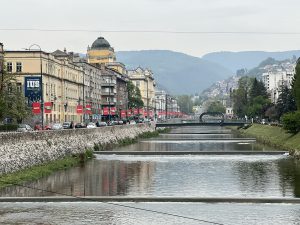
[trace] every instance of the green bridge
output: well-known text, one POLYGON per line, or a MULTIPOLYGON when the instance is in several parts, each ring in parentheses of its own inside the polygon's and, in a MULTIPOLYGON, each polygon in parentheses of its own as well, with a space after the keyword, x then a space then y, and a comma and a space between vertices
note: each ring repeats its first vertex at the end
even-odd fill
POLYGON ((178 123, 156 123, 156 127, 174 127, 191 126, 238 126, 240 127, 246 125, 251 124, 250 122, 240 121, 222 121, 220 122, 196 122, 178 123))

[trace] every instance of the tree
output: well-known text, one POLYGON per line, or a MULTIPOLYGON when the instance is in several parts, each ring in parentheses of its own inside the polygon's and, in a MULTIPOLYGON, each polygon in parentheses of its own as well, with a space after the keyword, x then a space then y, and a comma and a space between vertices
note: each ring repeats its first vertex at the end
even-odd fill
POLYGON ((238 83, 238 89, 232 91, 233 110, 235 114, 239 117, 243 117, 248 114, 247 113, 248 99, 249 92, 251 85, 251 78, 247 77, 241 77, 238 83))
POLYGON ((293 112, 284 114, 282 118, 283 128, 289 132, 290 133, 296 134, 297 133, 300 131, 300 111, 295 111, 297 112, 293 112))
POLYGON ((297 109, 294 96, 293 95, 293 91, 286 86, 287 85, 282 85, 280 88, 280 93, 277 102, 276 107, 278 120, 283 114, 290 112, 296 111, 297 109))
POLYGON ((293 80, 292 87, 292 92, 295 99, 296 105, 298 110, 300 110, 300 58, 299 58, 296 65, 296 73, 293 80))
POLYGON ((263 83, 264 82, 259 81, 255 78, 254 78, 250 91, 249 98, 250 102, 252 102, 254 98, 259 97, 257 96, 261 96, 265 98, 268 98, 267 90, 266 89, 263 83))
POLYGON ((128 108, 140 108, 144 106, 144 103, 142 99, 140 89, 138 87, 134 86, 134 85, 131 81, 127 83, 128 99, 128 108))
POLYGON ((193 102, 191 98, 191 96, 187 95, 181 95, 177 97, 178 104, 182 112, 186 113, 188 114, 192 112, 193 106, 193 102))
POLYGON ((30 110, 26 103, 26 100, 24 96, 21 91, 17 89, 16 82, 16 80, 13 74, 7 73, 4 69, 3 77, 4 78, 0 80, 0 88, 1 86, 0 93, 0 121, 2 121, 6 118, 9 118, 16 122, 21 123, 23 119, 24 119, 30 115, 30 110))
POLYGON ((247 111, 247 115, 248 115, 254 118, 254 117, 258 117, 260 118, 264 117, 265 113, 270 106, 271 104, 270 100, 264 96, 258 95, 260 96, 255 97, 248 106, 247 111))
POLYGON ((211 103, 210 103, 207 109, 207 112, 216 113, 225 113, 226 111, 225 107, 223 105, 220 101, 215 101, 211 103))

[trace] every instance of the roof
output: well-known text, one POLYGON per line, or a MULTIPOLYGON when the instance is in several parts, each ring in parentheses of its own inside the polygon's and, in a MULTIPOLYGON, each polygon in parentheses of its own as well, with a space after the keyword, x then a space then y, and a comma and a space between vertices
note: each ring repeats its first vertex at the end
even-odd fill
POLYGON ((111 47, 108 41, 103 37, 98 37, 93 43, 91 47, 91 49, 102 49, 109 48, 111 47))

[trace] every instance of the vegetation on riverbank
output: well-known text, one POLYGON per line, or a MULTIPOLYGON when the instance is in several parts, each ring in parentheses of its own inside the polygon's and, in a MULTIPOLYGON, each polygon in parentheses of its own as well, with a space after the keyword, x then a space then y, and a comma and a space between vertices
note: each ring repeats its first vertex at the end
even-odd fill
POLYGON ((65 157, 65 158, 50 162, 47 163, 43 165, 35 166, 13 173, 0 176, 0 188, 1 188, 18 184, 20 184, 27 181, 32 181, 37 180, 43 177, 49 176, 51 174, 56 171, 61 170, 67 169, 81 164, 85 162, 89 159, 93 157, 93 151, 91 150, 87 150, 86 152, 81 154, 70 156, 65 157))
POLYGON ((257 124, 253 124, 252 126, 246 129, 240 129, 240 133, 241 132, 243 136, 253 137, 257 139, 259 142, 270 145, 271 146, 285 150, 289 150, 290 154, 294 154, 296 151, 300 151, 300 133, 294 134, 289 133, 281 127, 266 125, 257 124))

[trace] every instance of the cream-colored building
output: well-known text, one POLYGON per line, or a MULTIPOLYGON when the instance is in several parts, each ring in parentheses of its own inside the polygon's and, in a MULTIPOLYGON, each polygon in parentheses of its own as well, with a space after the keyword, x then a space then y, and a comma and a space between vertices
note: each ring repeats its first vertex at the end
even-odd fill
POLYGON ((87 53, 88 63, 95 65, 105 64, 110 63, 112 63, 116 61, 116 57, 114 51, 114 50, 110 45, 108 41, 102 37, 98 37, 93 43, 91 47, 88 47, 87 53))
MULTIPOLYGON (((41 101, 40 97, 35 96, 33 100, 46 103, 51 103, 51 113, 43 113, 45 125, 55 122, 73 121, 78 122, 82 121, 82 114, 77 114, 77 106, 82 98, 83 94, 83 78, 84 74, 82 68, 76 65, 61 51, 57 51, 52 54, 41 51, 5 51, 5 62, 7 71, 15 75, 17 79, 17 85, 25 92, 28 88, 27 84, 25 84, 25 79, 37 77, 42 77, 42 90, 43 98, 41 101)), ((28 97, 28 102, 31 103, 31 97, 28 97)))
MULTIPOLYGON (((113 49, 107 40, 102 37, 98 37, 93 43, 90 48, 88 46, 87 57, 88 63, 93 65, 101 69, 102 78, 101 89, 102 98, 101 105, 102 108, 115 108, 116 112, 114 116, 120 113, 121 110, 127 109, 127 84, 128 80, 127 71, 124 64, 116 61, 116 57, 113 49)), ((105 117, 104 120, 105 120, 109 117, 105 117)))
POLYGON ((128 70, 128 75, 130 80, 132 81, 134 85, 140 89, 143 102, 144 102, 144 106, 147 107, 148 105, 149 110, 155 108, 155 86, 156 86, 152 71, 148 69, 144 69, 140 67, 136 68, 138 69, 132 70, 128 70))

